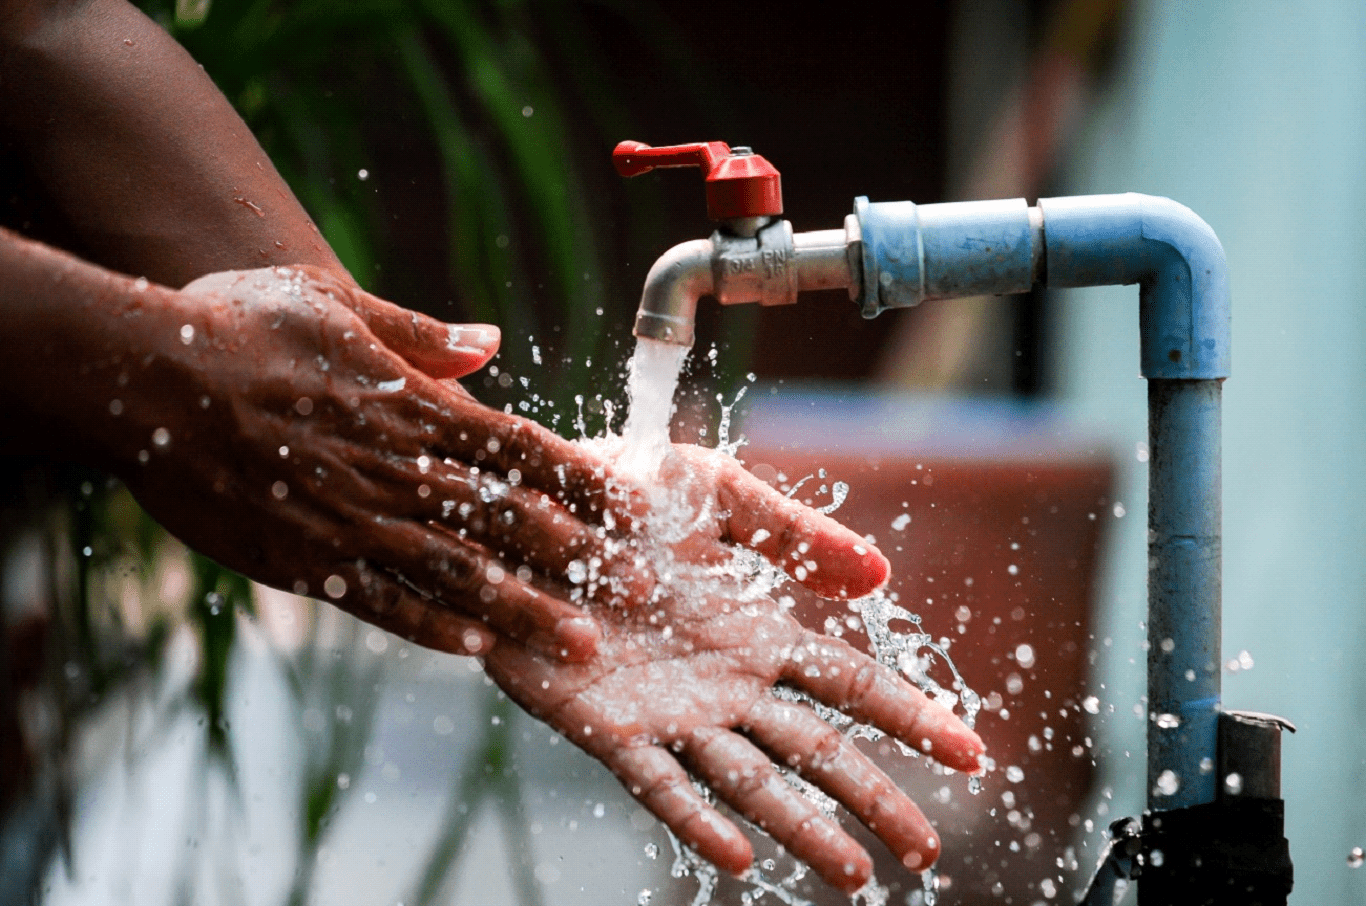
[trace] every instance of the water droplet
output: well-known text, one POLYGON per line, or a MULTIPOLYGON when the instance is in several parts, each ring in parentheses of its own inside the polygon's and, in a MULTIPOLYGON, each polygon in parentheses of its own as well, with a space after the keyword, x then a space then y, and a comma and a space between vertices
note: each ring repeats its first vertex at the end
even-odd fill
POLYGON ((593 816, 596 818, 603 818, 605 815, 605 805, 601 801, 595 804, 593 811, 593 816))
POLYGON ((1007 767, 1005 772, 1007 780, 1013 783, 1017 783, 1023 781, 1025 774, 1021 767, 1011 765, 1007 767))
POLYGON ((910 515, 904 513, 897 516, 891 523, 891 529, 898 531, 902 531, 910 524, 912 520, 910 515))
POLYGON ((522 108, 521 114, 525 118, 529 118, 534 114, 534 109, 531 105, 527 105, 522 108))
POLYGON ((109 404, 109 410, 112 415, 117 416, 121 415, 124 409, 124 405, 120 399, 112 399, 109 404))
POLYGON ((652 890, 648 889, 642 889, 638 894, 636 902, 638 906, 649 906, 652 898, 652 890))
POLYGON ((1164 796, 1171 796, 1176 794, 1180 788, 1180 778, 1176 773, 1169 769, 1160 773, 1155 784, 1155 792, 1164 796))
POLYGON ((1232 772, 1224 778, 1224 787, 1227 793, 1231 795, 1237 795, 1241 793, 1243 789, 1243 779, 1239 773, 1232 772))
POLYGON ((349 788, 351 780, 349 774, 342 773, 337 776, 336 782, 339 789, 344 790, 349 788))
POLYGON ((1355 846, 1350 850, 1346 860, 1348 867, 1353 869, 1360 868, 1366 861, 1366 850, 1359 846, 1355 846))
POLYGON ((335 574, 328 576, 324 583, 324 590, 327 595, 335 600, 346 594, 347 584, 344 578, 335 574))
POLYGON ((302 416, 307 416, 311 414, 313 410, 313 403, 311 399, 307 397, 301 397, 296 402, 294 407, 297 413, 302 416))
POLYGON ((184 324, 179 331, 179 335, 182 343, 188 345, 193 341, 195 334, 195 329, 193 325, 189 324, 184 324))
POLYGON ((278 500, 284 500, 288 495, 288 485, 283 481, 277 481, 272 484, 271 492, 273 497, 278 500))
POLYGON ((566 577, 572 583, 578 585, 583 584, 587 579, 587 565, 582 561, 577 559, 570 562, 566 568, 566 577))
POLYGON ((1020 644, 1017 648, 1015 654, 1017 663, 1023 668, 1027 669, 1033 667, 1035 663, 1035 652, 1031 645, 1027 644, 1020 644))
POLYGON ((357 176, 360 181, 364 181, 368 180, 370 174, 367 169, 362 168, 358 170, 357 176))
POLYGON ((647 857, 652 860, 657 859, 660 851, 658 844, 651 842, 644 847, 644 852, 647 857))
POLYGON ((1116 518, 1123 518, 1126 514, 1126 508, 1120 503, 1116 503, 1113 508, 1113 513, 1116 518))
POLYGON ((1099 713, 1100 707, 1099 699, 1095 695, 1086 697, 1082 702, 1082 706, 1086 712, 1094 715, 1099 713))
POLYGON ((171 438, 170 432, 165 427, 159 427, 153 431, 152 440, 155 447, 164 448, 169 445, 171 438))
POLYGON ((1159 728, 1166 729, 1176 729, 1181 725, 1181 721, 1180 717, 1174 714, 1166 713, 1155 715, 1154 721, 1159 728))
POLYGON ((1165 859, 1164 854, 1161 849, 1154 849, 1149 855, 1149 861, 1153 867, 1161 867, 1164 863, 1165 859))
POLYGON ((1014 564, 1010 564, 1007 568, 1007 573, 1013 576, 1019 574, 1019 569, 1018 565, 1014 564))

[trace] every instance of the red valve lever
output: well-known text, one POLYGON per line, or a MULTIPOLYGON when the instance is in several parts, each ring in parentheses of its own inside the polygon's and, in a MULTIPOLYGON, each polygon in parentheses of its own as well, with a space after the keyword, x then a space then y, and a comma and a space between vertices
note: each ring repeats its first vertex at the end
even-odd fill
POLYGON ((631 177, 662 167, 699 167, 705 171, 709 218, 715 220, 782 215, 780 174, 767 160, 744 149, 738 154, 722 141, 656 148, 635 141, 622 141, 613 152, 613 162, 620 176, 631 177))

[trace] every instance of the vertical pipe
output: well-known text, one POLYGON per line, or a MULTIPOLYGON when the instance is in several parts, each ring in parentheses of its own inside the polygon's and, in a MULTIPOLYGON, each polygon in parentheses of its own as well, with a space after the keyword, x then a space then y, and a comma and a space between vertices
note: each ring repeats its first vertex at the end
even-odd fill
POLYGON ((1152 811, 1183 808, 1213 801, 1217 790, 1215 763, 1220 687, 1221 570, 1221 380, 1148 379, 1150 451, 1149 474, 1148 757, 1148 805, 1152 811))

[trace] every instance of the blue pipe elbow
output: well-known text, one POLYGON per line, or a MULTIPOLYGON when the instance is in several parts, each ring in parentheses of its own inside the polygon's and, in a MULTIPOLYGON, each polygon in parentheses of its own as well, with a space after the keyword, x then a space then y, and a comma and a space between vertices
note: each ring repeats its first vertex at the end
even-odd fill
POLYGON ((1166 198, 1131 193, 1040 200, 1038 208, 1029 208, 1023 199, 919 205, 909 202, 870 203, 862 196, 854 201, 861 243, 860 300, 863 316, 871 318, 890 308, 910 307, 928 300, 1021 293, 1042 282, 1054 288, 1140 283, 1141 366, 1144 377, 1170 379, 1225 379, 1230 371, 1230 297, 1225 252, 1211 228, 1188 208, 1166 198))
POLYGON ((1225 379, 1230 374, 1230 293, 1225 253, 1214 231, 1190 209, 1167 198, 1131 193, 1123 194, 1040 199, 1045 235, 1047 280, 1049 287, 1075 287, 1136 283, 1140 284, 1141 366, 1144 377, 1164 379, 1225 379))

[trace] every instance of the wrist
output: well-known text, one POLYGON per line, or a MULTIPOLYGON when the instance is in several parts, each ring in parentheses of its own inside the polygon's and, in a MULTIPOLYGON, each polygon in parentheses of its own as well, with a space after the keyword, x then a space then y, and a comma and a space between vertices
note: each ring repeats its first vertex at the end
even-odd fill
POLYGON ((51 247, 0 230, 0 272, 6 276, 0 303, 7 354, 0 358, 0 407, 5 413, 4 449, 9 453, 34 454, 77 461, 123 474, 153 442, 157 412, 171 404, 178 388, 165 383, 164 366, 183 302, 173 290, 99 268, 51 247))

